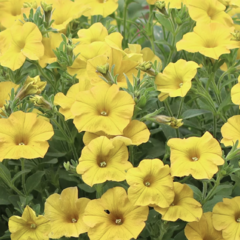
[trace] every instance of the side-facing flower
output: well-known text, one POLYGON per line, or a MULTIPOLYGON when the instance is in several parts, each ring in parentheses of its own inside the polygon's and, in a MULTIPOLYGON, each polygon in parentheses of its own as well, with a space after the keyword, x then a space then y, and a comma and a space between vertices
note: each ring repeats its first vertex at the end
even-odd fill
POLYGON ((236 115, 231 117, 230 117, 224 125, 222 126, 221 131, 223 138, 221 141, 226 147, 228 146, 232 146, 236 143, 237 139, 239 141, 238 148, 240 145, 240 126, 239 128, 240 120, 240 115, 236 115))
POLYGON ((179 97, 177 96, 183 97, 185 96, 191 87, 192 84, 191 81, 197 73, 197 69, 199 66, 198 64, 192 61, 188 61, 188 62, 182 59, 180 59, 175 63, 171 63, 167 65, 163 72, 158 74, 155 79, 155 83, 157 86, 157 90, 161 92, 160 97, 162 93, 163 94, 167 94, 166 97, 169 95, 171 97, 179 97))
POLYGON ((183 50, 194 53, 199 52, 205 56, 215 59, 217 59, 223 54, 230 53, 230 49, 239 48, 239 42, 231 41, 232 35, 231 36, 232 29, 227 26, 213 22, 215 23, 197 25, 193 30, 193 32, 188 33, 184 35, 182 40, 179 41, 176 45, 178 51, 183 50))
POLYGON ((222 233, 221 231, 217 231, 213 226, 212 217, 212 212, 206 212, 205 214, 204 212, 199 222, 192 222, 187 224, 184 230, 186 236, 188 240, 204 240, 209 239, 220 240, 224 240, 223 236, 222 238, 222 233))
POLYGON ((209 132, 207 132, 201 137, 191 137, 186 139, 182 139, 174 138, 170 139, 167 144, 170 148, 171 152, 170 158, 171 164, 171 170, 172 176, 176 176, 181 177, 191 175, 196 179, 211 179, 218 170, 218 166, 224 164, 224 160, 222 158, 222 151, 220 145, 217 140, 213 138, 209 132))
POLYGON ((27 239, 36 240, 42 239, 40 240, 47 240, 49 239, 48 234, 50 233, 51 229, 50 223, 49 223, 48 219, 44 216, 40 215, 37 217, 34 211, 28 206, 26 206, 23 212, 22 217, 17 216, 13 216, 9 218, 9 230, 11 233, 11 239, 14 240, 23 240, 27 239))
POLYGON ((162 219, 168 221, 172 221, 174 222, 180 219, 184 221, 189 222, 199 221, 202 215, 202 211, 201 204, 193 198, 193 192, 189 186, 188 185, 175 182, 174 185, 174 191, 175 195, 174 200, 171 205, 167 208, 162 208, 158 206, 154 206, 154 209, 161 214, 162 214, 162 219))
POLYGON ((26 113, 19 111, 11 114, 9 118, 4 119, 0 119, 0 162, 4 159, 18 159, 23 158, 30 159, 39 158, 43 158, 47 151, 49 146, 48 141, 54 134, 52 125, 48 122, 42 119, 43 118, 38 118, 36 113, 26 113))
POLYGON ((83 217, 86 207, 90 200, 86 198, 78 198, 78 191, 77 187, 70 187, 63 190, 60 195, 56 193, 53 194, 48 197, 45 203, 45 217, 50 220, 51 227, 51 231, 48 237, 55 239, 59 239, 64 236, 67 237, 79 237, 80 234, 87 232, 89 228, 83 221, 83 217))
POLYGON ((174 196, 173 186, 173 182, 172 178, 170 174, 170 170, 168 165, 164 165, 162 161, 158 159, 145 159, 140 162, 139 167, 133 168, 128 170, 126 180, 130 186, 128 190, 128 194, 129 198, 135 205, 140 206, 146 206, 155 204, 163 208, 169 207, 169 205, 173 202, 174 196))
POLYGON ((83 219, 86 224, 90 227, 88 234, 90 240, 119 240, 117 239, 125 240, 136 239, 145 226, 145 222, 147 219, 149 211, 147 207, 141 207, 135 206, 129 200, 125 190, 119 186, 114 188, 110 189, 102 195, 101 199, 93 200, 87 205, 83 219))
POLYGON ((88 145, 83 148, 77 169, 76 168, 78 174, 82 174, 82 178, 84 182, 90 186, 107 181, 118 181, 116 182, 122 181, 126 179, 126 170, 132 167, 132 164, 128 160, 128 150, 125 144, 121 140, 117 139, 110 140, 106 137, 102 136, 91 141, 88 145))
POLYGON ((94 87, 87 91, 82 92, 81 95, 78 95, 76 101, 73 105, 71 109, 74 116, 74 123, 80 133, 82 131, 95 132, 102 131, 110 135, 119 135, 123 134, 123 130, 129 123, 132 117, 135 103, 130 94, 124 91, 120 91, 118 86, 114 84, 115 85, 110 86, 105 84, 101 84, 94 87))
POLYGON ((231 199, 223 198, 223 202, 220 202, 215 205, 212 212, 213 212, 212 221, 213 221, 213 225, 216 230, 221 231, 222 229, 222 235, 225 240, 239 240, 240 238, 240 197, 235 197, 231 199))

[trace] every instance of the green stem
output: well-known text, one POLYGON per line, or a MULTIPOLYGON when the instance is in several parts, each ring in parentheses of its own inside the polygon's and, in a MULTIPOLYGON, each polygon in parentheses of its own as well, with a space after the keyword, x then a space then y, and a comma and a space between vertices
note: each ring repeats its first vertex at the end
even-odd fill
POLYGON ((128 0, 125 0, 124 8, 123 13, 123 35, 122 33, 123 37, 123 47, 126 48, 127 46, 128 41, 126 37, 127 33, 126 35, 127 27, 127 21, 128 5, 128 0))
POLYGON ((180 117, 182 110, 184 101, 184 97, 182 97, 181 100, 179 107, 178 113, 176 118, 178 119, 180 117))
POLYGON ((134 167, 134 151, 133 147, 135 146, 129 146, 129 160, 132 164, 134 167))
POLYGON ((205 199, 207 191, 207 182, 205 181, 203 181, 203 188, 202 195, 202 199, 205 199))
POLYGON ((217 117, 214 113, 213 116, 213 134, 214 138, 216 138, 217 132, 217 117))
POLYGON ((168 113, 171 117, 173 117, 173 113, 172 112, 167 98, 163 103, 164 103, 165 108, 167 109, 168 113))
MULTIPOLYGON (((25 179, 25 173, 23 173, 22 176, 22 187, 25 194, 27 193, 25 179)), ((21 161, 21 171, 24 171, 25 165, 25 159, 23 159, 19 160, 21 161)))
POLYGON ((150 12, 149 13, 148 23, 147 26, 148 24, 148 29, 149 37, 152 48, 152 49, 155 55, 154 35, 154 31, 153 16, 153 11, 154 7, 155 6, 151 5, 149 7, 150 12))

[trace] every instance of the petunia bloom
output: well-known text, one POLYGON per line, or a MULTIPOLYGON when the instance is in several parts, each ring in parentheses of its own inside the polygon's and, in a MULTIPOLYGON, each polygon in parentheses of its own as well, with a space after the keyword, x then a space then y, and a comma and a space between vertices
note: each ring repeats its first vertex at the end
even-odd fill
POLYGON ((9 230, 11 233, 11 239, 14 240, 27 240, 25 239, 37 240, 41 239, 42 240, 47 240, 49 239, 48 235, 51 231, 51 227, 48 219, 44 216, 40 215, 37 217, 34 211, 28 206, 26 206, 23 212, 22 217, 17 216, 13 216, 9 218, 9 230))
POLYGON ((174 63, 169 63, 164 70, 163 73, 158 73, 158 74, 155 79, 155 83, 157 86, 157 90, 162 92, 159 96, 160 100, 164 100, 167 96, 174 97, 178 97, 178 96, 182 97, 186 96, 187 92, 188 92, 192 85, 191 81, 197 73, 197 69, 199 66, 198 64, 192 61, 186 61, 182 59, 181 59, 174 63), (163 99, 162 97, 164 93, 165 97, 163 99))
POLYGON ((209 239, 220 240, 224 240, 223 236, 222 238, 222 233, 221 231, 217 231, 213 226, 212 217, 213 216, 212 212, 206 212, 205 214, 204 212, 199 222, 192 222, 187 224, 184 230, 186 236, 188 240, 202 240, 209 239))
POLYGON ((141 207, 135 206, 129 200, 125 190, 119 186, 114 188, 110 189, 102 195, 101 199, 93 200, 88 204, 85 210, 85 215, 83 218, 84 222, 90 227, 88 234, 90 240, 119 240, 117 239, 125 240, 136 239, 145 226, 145 222, 147 219, 149 211, 147 207, 141 207))
POLYGON ((240 75, 238 78, 238 83, 232 87, 231 92, 231 99, 234 104, 239 105, 240 108, 240 75))
POLYGON ((180 219, 184 221, 189 222, 199 221, 202 215, 202 211, 201 204, 193 198, 193 192, 189 186, 188 185, 175 182, 174 185, 174 191, 175 195, 174 200, 171 205, 167 208, 161 208, 158 206, 154 206, 154 209, 162 215, 162 219, 168 221, 172 221, 174 222, 180 219))
POLYGON ((224 239, 225 240, 239 240, 240 238, 240 210, 239 212, 240 206, 240 197, 235 197, 231 199, 223 198, 223 202, 219 202, 214 206, 212 219, 214 228, 219 231, 222 231, 222 235, 224 239))
POLYGON ((43 158, 47 151, 49 146, 48 141, 54 134, 52 125, 48 122, 40 118, 38 118, 36 113, 26 113, 19 111, 11 114, 9 118, 4 119, 0 119, 0 162, 4 159, 18 159, 23 158, 30 159, 39 158, 43 158))
POLYGON ((74 123, 80 133, 82 131, 95 132, 102 131, 110 135, 119 135, 123 134, 123 130, 129 123, 133 115, 134 105, 134 101, 131 96, 131 95, 124 91, 120 91, 118 86, 114 84, 111 86, 103 84, 97 86, 90 89, 89 91, 85 91, 78 95, 76 101, 73 105, 71 109, 74 116, 74 123))
POLYGON ((170 170, 168 165, 164 165, 162 161, 158 159, 145 159, 140 162, 139 167, 133 168, 128 170, 126 180, 130 186, 128 190, 128 196, 130 200, 135 204, 133 205, 142 206, 146 206, 154 204, 159 206, 163 208, 169 207, 171 203, 172 203, 174 199, 173 182, 172 178, 170 174, 170 170))
POLYGON ((59 239, 64 236, 67 237, 79 237, 80 234, 87 232, 89 228, 83 221, 83 217, 86 207, 90 200, 87 198, 78 198, 78 191, 77 187, 70 187, 63 190, 60 195, 56 193, 53 194, 48 197, 45 203, 45 217, 50 220, 51 227, 51 231, 48 237, 55 239, 59 239))
POLYGON ((219 59, 222 54, 230 53, 230 49, 239 48, 239 43, 231 40, 232 36, 231 33, 232 29, 227 26, 213 22, 215 23, 197 25, 194 29, 194 31, 184 35, 182 40, 179 41, 176 45, 178 51, 183 50, 194 53, 199 52, 205 56, 215 59, 219 59))
POLYGON ((83 148, 80 159, 79 158, 79 163, 76 170, 78 174, 82 174, 82 178, 84 182, 90 186, 107 181, 118 181, 116 182, 122 181, 126 179, 126 170, 132 167, 132 164, 128 160, 128 150, 125 144, 121 140, 117 139, 110 140, 106 137, 102 136, 91 141, 88 145, 83 148))
POLYGON ((123 135, 107 135, 103 133, 105 132, 99 132, 95 133, 85 132, 84 136, 83 137, 83 141, 85 145, 89 144, 92 140, 100 136, 105 136, 109 138, 110 139, 114 138, 116 139, 117 138, 124 142, 127 146, 130 145, 137 145, 137 146, 148 141, 150 136, 150 132, 147 127, 146 124, 137 120, 132 120, 123 131, 123 135))
POLYGON ((230 117, 224 125, 222 126, 221 131, 223 138, 221 141, 226 147, 228 146, 232 146, 236 143, 237 139, 239 141, 238 148, 240 145, 240 130, 239 126, 240 122, 240 115, 236 115, 231 117, 230 117))
POLYGON ((196 179, 211 179, 218 170, 218 166, 224 164, 224 160, 222 158, 222 151, 220 145, 217 140, 213 138, 209 132, 207 132, 201 137, 191 137, 186 139, 182 139, 174 138, 170 139, 167 144, 170 148, 171 153, 170 157, 171 165, 171 170, 172 176, 176 176, 181 177, 191 175, 196 179))

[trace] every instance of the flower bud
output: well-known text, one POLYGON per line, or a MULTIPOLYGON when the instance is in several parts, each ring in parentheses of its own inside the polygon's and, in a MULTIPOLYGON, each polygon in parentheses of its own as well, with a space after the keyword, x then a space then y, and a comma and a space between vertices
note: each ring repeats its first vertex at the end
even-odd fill
POLYGON ((30 8, 37 9, 38 6, 36 1, 32 1, 34 2, 24 2, 23 4, 23 8, 30 8))
POLYGON ((43 10, 45 11, 43 12, 51 12, 52 10, 52 4, 48 4, 44 1, 41 1, 41 5, 43 10))
POLYGON ((240 31, 236 30, 234 30, 234 33, 231 33, 233 37, 231 40, 238 41, 240 41, 240 31))
POLYGON ((52 108, 51 104, 47 101, 41 96, 37 95, 33 96, 35 97, 30 98, 30 101, 36 106, 37 106, 48 109, 52 109, 52 108))
POLYGON ((164 7, 165 9, 165 2, 163 1, 157 1, 155 4, 155 6, 161 11, 164 7))
POLYGON ((146 62, 139 63, 139 65, 135 68, 137 69, 145 72, 152 76, 156 76, 157 74, 152 67, 152 62, 148 61, 144 61, 146 62))
POLYGON ((176 129, 182 126, 183 124, 182 119, 176 119, 176 118, 163 115, 159 115, 154 117, 157 122, 170 126, 175 129, 176 129))
POLYGON ((104 75, 106 75, 109 69, 109 65, 107 62, 106 64, 102 66, 98 66, 97 68, 98 69, 96 70, 104 75))

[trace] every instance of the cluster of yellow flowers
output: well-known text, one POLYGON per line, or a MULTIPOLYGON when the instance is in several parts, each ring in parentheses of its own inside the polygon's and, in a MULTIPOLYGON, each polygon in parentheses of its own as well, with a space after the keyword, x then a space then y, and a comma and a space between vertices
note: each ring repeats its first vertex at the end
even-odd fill
MULTIPOLYGON (((79 196, 77 187, 68 187, 62 190, 61 194, 56 193, 50 194, 45 198, 43 215, 37 215, 30 205, 26 203, 21 217, 14 215, 9 218, 9 228, 12 240, 38 240, 59 239, 63 237, 77 237, 86 232, 90 240, 125 240, 136 239, 148 223, 149 209, 161 215, 161 234, 158 240, 162 240, 165 233, 165 226, 168 222, 185 221, 184 232, 188 240, 240 240, 240 193, 231 199, 223 198, 216 203, 211 211, 204 212, 203 204, 212 197, 224 175, 223 167, 230 168, 215 131, 213 137, 210 130, 197 135, 186 133, 184 138, 180 138, 178 128, 182 126, 181 111, 184 98, 192 88, 193 80, 201 90, 200 95, 208 94, 210 83, 217 92, 217 101, 221 104, 221 92, 216 85, 214 76, 204 88, 197 72, 201 70, 207 75, 217 65, 229 78, 233 66, 237 68, 235 63, 219 61, 223 54, 229 55, 235 50, 236 59, 240 60, 240 28, 233 19, 240 14, 240 0, 146 0, 148 4, 156 6, 156 14, 161 14, 161 19, 170 19, 169 28, 177 26, 173 35, 168 59, 164 61, 158 57, 155 50, 135 43, 123 47, 125 33, 112 32, 100 22, 90 23, 88 28, 81 27, 72 38, 74 27, 81 17, 88 22, 99 14, 104 19, 110 15, 114 15, 119 6, 117 0, 0 0, 0 70, 4 72, 5 81, 0 81, 0 163, 5 161, 44 158, 50 148, 48 143, 54 136, 55 127, 60 130, 74 151, 74 160, 79 161, 73 166, 74 172, 89 188, 95 187, 98 195, 96 199, 79 196), (165 124, 175 128, 178 135, 166 140, 166 153, 163 160, 142 156, 138 166, 131 158, 135 156, 131 152, 134 147, 150 142, 151 132, 148 123, 151 119, 154 124, 165 124), (156 100, 158 104, 163 104, 172 117, 141 111, 139 100, 142 94, 149 91, 157 91, 156 100), (172 9, 187 10, 194 24, 191 32, 184 32, 182 38, 178 40, 179 23, 175 23, 171 15, 172 9), (180 177, 189 177, 205 186, 212 181, 214 185, 207 196, 204 188, 202 201, 197 201, 192 188, 180 177), (74 147, 75 143, 67 124, 69 120, 73 122, 76 134, 81 135, 84 146, 79 154, 74 147), (22 81, 12 81, 11 76, 15 74, 20 75, 24 67, 33 65, 37 68, 22 81), (53 75, 59 77, 59 72, 73 80, 66 88, 54 83, 53 75), (173 117, 168 101, 179 96, 181 101, 177 118, 173 117), (104 191, 103 184, 109 181, 120 183, 126 181, 124 186, 117 185, 104 191), (58 51, 65 52, 70 64, 63 65, 58 51), (172 59, 172 55, 175 50, 184 53, 172 59), (45 97, 49 91, 53 93, 52 102, 45 97), (208 71, 202 62, 208 62, 213 68, 208 71), (35 14, 41 14, 42 20, 34 19, 35 14), (187 53, 193 54, 186 57, 178 57, 187 53), (33 107, 26 105, 24 101, 29 101, 33 107), (38 21, 43 21, 45 25, 37 25, 38 21), (195 58, 196 55, 205 60, 201 61, 195 58), (170 166, 165 162, 168 157, 170 166), (217 179, 213 180, 215 173, 217 179)), ((225 123, 221 125, 222 143, 225 147, 240 147, 240 115, 235 115, 236 111, 228 118, 215 111, 215 105, 209 94, 207 98, 217 117, 222 117, 225 123)), ((240 75, 236 85, 228 89, 232 102, 240 107, 240 75)), ((148 99, 141 103, 144 107, 148 99)))

